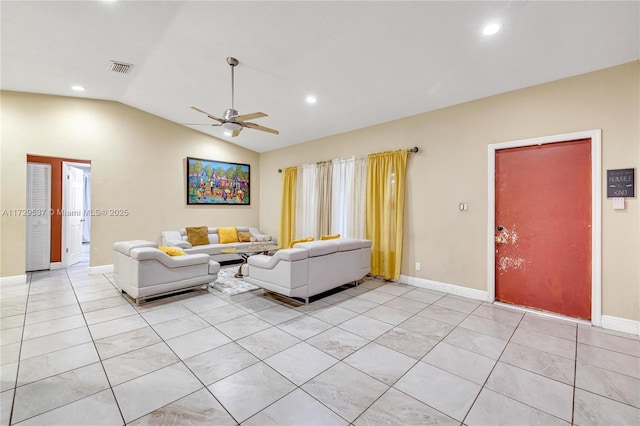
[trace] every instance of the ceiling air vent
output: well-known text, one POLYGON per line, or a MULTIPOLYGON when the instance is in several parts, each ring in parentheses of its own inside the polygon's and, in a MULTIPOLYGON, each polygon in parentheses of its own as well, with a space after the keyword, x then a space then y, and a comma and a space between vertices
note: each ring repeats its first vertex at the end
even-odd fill
POLYGON ((133 67, 133 64, 129 64, 121 62, 114 61, 112 60, 110 65, 109 68, 110 71, 123 74, 128 74, 133 67))

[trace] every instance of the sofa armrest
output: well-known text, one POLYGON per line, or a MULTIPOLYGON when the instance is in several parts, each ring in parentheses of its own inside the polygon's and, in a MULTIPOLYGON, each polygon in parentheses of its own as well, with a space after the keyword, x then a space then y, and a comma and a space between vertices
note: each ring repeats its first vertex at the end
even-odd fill
POLYGON ((166 246, 172 247, 176 247, 182 249, 190 249, 192 248, 192 244, 187 241, 177 240, 168 240, 166 246))
POLYGON ((249 231, 251 234, 256 240, 257 241, 262 242, 271 241, 275 241, 272 237, 266 234, 261 233, 257 228, 253 228, 251 227, 250 226, 249 231))
POLYGON ((210 256, 205 254, 193 254, 181 256, 170 256, 160 250, 153 248, 145 248, 132 249, 130 253, 132 259, 139 261, 150 260, 156 260, 163 264, 169 268, 173 268, 203 264, 209 265, 210 256))
POLYGON ((127 256, 129 256, 132 249, 144 247, 156 248, 159 246, 155 243, 150 241, 142 240, 131 240, 129 241, 123 241, 115 242, 113 245, 113 250, 119 252, 127 256))
POLYGON ((191 244, 187 241, 183 240, 180 231, 162 231, 161 236, 162 234, 161 243, 163 246, 172 247, 191 248, 191 244), (189 247, 184 246, 184 243, 189 244, 189 247))

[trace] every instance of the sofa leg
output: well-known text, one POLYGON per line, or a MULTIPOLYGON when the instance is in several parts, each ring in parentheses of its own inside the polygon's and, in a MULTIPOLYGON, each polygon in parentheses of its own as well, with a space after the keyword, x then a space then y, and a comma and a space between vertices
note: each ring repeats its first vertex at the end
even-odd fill
POLYGON ((305 305, 308 305, 309 303, 309 298, 307 297, 303 300, 305 300, 305 305))

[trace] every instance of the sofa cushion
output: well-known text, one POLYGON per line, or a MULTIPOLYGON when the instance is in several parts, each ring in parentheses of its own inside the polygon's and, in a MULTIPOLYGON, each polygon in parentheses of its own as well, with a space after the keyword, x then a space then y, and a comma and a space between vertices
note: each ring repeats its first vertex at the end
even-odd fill
POLYGON ((310 242, 314 240, 314 238, 310 236, 305 238, 293 240, 290 243, 289 248, 293 248, 294 246, 295 245, 299 243, 310 242))
POLYGON ((336 239, 340 238, 341 234, 337 233, 339 234, 326 235, 322 235, 320 238, 320 240, 327 240, 336 239))
POLYGON ((362 244, 363 240, 357 239, 347 238, 342 239, 336 239, 335 241, 338 246, 338 251, 345 251, 356 250, 362 248, 362 244))
POLYGON ((307 249, 309 258, 313 257, 321 256, 337 252, 338 248, 337 240, 327 240, 323 241, 315 241, 296 244, 295 248, 307 249))
POLYGON ((234 243, 239 241, 236 227, 228 227, 224 228, 219 226, 218 231, 219 240, 221 244, 234 243))
POLYGON ((203 245, 209 244, 208 231, 208 226, 201 226, 199 227, 186 227, 187 238, 189 242, 192 246, 203 245))
POLYGON ((239 243, 240 242, 250 242, 252 237, 252 234, 248 231, 237 231, 239 243))
POLYGON ((170 256, 183 256, 187 254, 182 250, 178 248, 174 247, 169 247, 159 246, 158 249, 163 252, 169 255, 170 256))

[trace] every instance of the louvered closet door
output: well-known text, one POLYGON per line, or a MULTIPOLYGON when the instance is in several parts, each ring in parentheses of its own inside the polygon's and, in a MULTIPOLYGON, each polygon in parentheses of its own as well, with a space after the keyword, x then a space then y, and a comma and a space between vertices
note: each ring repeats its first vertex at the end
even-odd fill
POLYGON ((26 219, 27 227, 26 256, 26 271, 46 270, 50 269, 50 245, 51 217, 49 213, 51 205, 51 167, 49 164, 27 163, 27 215, 26 219))

